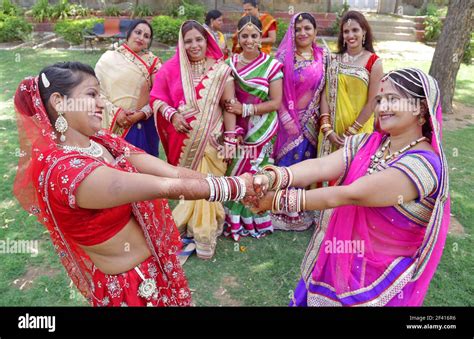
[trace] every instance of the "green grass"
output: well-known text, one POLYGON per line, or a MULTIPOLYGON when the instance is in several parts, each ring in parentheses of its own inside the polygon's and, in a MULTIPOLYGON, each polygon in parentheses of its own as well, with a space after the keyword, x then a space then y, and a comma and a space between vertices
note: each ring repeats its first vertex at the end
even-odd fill
MULTIPOLYGON (((40 240, 40 253, 35 257, 25 254, 0 254, 0 306, 86 305, 85 301, 69 286, 70 282, 52 247, 47 232, 35 219, 22 210, 12 195, 12 186, 15 174, 17 141, 17 134, 13 111, 12 96, 22 78, 29 75, 36 75, 43 66, 59 61, 78 60, 94 65, 101 54, 70 51, 40 50, 23 50, 16 52, 0 51, 0 181, 0 239, 40 240), (36 277, 30 288, 19 289, 13 282, 27 275, 33 268, 49 274, 36 277)), ((198 305, 288 305, 290 294, 299 279, 299 267, 312 231, 301 232, 278 232, 261 240, 244 239, 238 244, 226 238, 218 239, 216 257, 210 261, 203 261, 192 256, 184 266, 193 294, 194 302, 198 305)), ((472 258, 474 222, 473 180, 474 156, 470 149, 474 142, 474 127, 445 133, 445 148, 449 158, 453 206, 452 211, 464 226, 467 237, 449 236, 443 257, 425 301, 425 305, 472 305, 474 280, 472 258)), ((460 100, 473 107, 472 88, 474 82, 467 76, 474 68, 465 68, 463 64, 458 79, 456 94, 460 100)), ((430 64, 406 61, 388 60, 384 62, 385 70, 410 65, 427 70, 430 64)))

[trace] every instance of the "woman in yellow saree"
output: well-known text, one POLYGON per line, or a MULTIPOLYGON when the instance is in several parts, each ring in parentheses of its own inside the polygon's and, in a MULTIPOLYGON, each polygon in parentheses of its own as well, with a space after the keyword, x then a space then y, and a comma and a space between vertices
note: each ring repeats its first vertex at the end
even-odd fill
MULTIPOLYGON (((219 154, 219 143, 223 130, 223 117, 221 105, 224 106, 224 101, 234 98, 234 83, 230 67, 223 62, 223 54, 210 32, 194 20, 184 22, 181 27, 177 52, 158 72, 151 94, 151 104, 156 115, 156 124, 169 164, 188 168, 204 173, 222 177, 226 170, 223 154, 219 154)), ((187 233, 187 237, 194 237, 198 258, 209 259, 214 255, 217 236, 221 234, 225 215, 223 205, 218 202, 209 202, 205 200, 189 201, 181 200, 172 213, 179 230, 187 233)))
POLYGON ((137 20, 131 25, 127 34, 127 41, 116 50, 104 53, 96 64, 95 72, 100 82, 102 96, 106 103, 103 118, 103 127, 120 136, 132 144, 142 149, 151 155, 158 156, 159 141, 154 122, 153 113, 149 104, 149 94, 152 87, 155 74, 161 66, 161 60, 151 52, 147 50, 152 42, 153 32, 149 23, 145 20, 137 20))
POLYGON ((360 133, 369 133, 373 131, 374 118, 372 108, 378 84, 383 75, 382 63, 380 58, 375 53, 373 47, 373 38, 370 26, 364 16, 356 11, 348 11, 342 19, 338 41, 339 53, 331 55, 330 65, 327 72, 326 87, 321 99, 320 130, 318 149, 318 158, 327 155, 336 150, 344 144, 344 137, 360 133))

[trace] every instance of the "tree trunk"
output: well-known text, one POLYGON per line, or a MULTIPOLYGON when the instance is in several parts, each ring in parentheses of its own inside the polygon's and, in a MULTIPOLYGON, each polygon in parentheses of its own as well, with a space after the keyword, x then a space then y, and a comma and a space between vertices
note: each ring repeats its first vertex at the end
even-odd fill
POLYGON ((459 70, 465 47, 470 38, 473 27, 473 22, 474 0, 451 0, 449 4, 447 15, 434 54, 429 73, 432 76, 438 81, 441 93, 441 101, 443 112, 447 114, 453 114, 452 103, 454 94, 456 77, 459 70))

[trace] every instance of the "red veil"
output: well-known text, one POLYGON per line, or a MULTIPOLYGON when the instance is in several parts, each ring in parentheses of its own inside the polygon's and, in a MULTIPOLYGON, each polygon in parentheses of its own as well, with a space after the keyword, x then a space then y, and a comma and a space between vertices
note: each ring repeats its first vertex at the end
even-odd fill
MULTIPOLYGON (((56 134, 51 124, 39 93, 38 78, 29 77, 21 82, 14 97, 20 146, 18 169, 13 188, 14 194, 24 209, 37 217, 39 222, 48 229, 55 249, 70 278, 82 294, 91 302, 93 297, 92 288, 92 273, 93 263, 85 252, 60 229, 61 221, 55 208, 60 208, 50 189, 49 175, 56 166, 63 166, 66 161, 85 156, 75 152, 66 153, 56 146, 56 134)), ((151 201, 136 202, 131 204, 134 216, 142 229, 150 251, 160 265, 161 272, 168 285, 162 293, 167 296, 169 305, 190 305, 190 295, 184 275, 175 255, 181 245, 180 239, 167 202, 164 198, 151 201)), ((101 131, 93 138, 109 149, 114 157, 125 156, 128 151, 136 149, 117 136, 101 131)), ((138 172, 127 159, 121 161, 123 170, 130 172, 138 172)), ((74 218, 74 210, 71 208, 71 218, 74 218)), ((102 210, 96 210, 98 214, 102 210)))

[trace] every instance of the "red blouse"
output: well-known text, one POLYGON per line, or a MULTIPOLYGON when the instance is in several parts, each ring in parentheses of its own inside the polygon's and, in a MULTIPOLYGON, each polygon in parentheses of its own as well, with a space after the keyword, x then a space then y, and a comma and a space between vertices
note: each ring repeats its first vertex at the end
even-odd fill
POLYGON ((133 167, 127 159, 127 155, 131 153, 146 153, 116 136, 101 131, 98 135, 92 138, 109 150, 115 159, 115 163, 109 163, 102 159, 81 154, 75 151, 67 152, 59 148, 53 151, 45 158, 41 153, 36 160, 45 162, 37 182, 37 188, 45 202, 50 205, 57 223, 64 235, 80 245, 90 246, 102 243, 111 238, 121 230, 130 220, 132 213, 132 208, 130 204, 104 209, 84 209, 76 205, 76 192, 83 180, 97 168, 101 166, 107 166, 118 170, 131 172, 133 167), (43 190, 44 184, 48 184, 48 190, 43 190))

